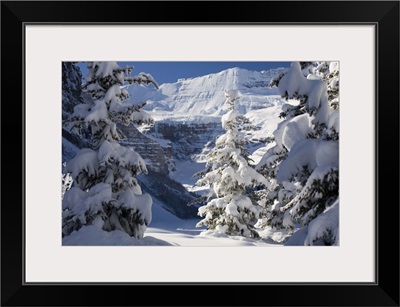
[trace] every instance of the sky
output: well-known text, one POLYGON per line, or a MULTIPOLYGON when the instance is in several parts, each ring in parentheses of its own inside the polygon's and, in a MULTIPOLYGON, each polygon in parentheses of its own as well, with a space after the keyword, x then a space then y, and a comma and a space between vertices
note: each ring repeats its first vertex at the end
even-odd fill
MULTIPOLYGON (((156 62, 117 62, 122 67, 129 65, 135 67, 133 71, 132 75, 136 75, 142 72, 150 73, 160 86, 162 83, 173 83, 182 78, 189 78, 201 76, 213 73, 217 73, 228 68, 238 67, 258 71, 281 67, 289 67, 291 62, 198 62, 156 62)), ((82 71, 83 78, 87 73, 86 63, 80 63, 79 65, 82 71)))

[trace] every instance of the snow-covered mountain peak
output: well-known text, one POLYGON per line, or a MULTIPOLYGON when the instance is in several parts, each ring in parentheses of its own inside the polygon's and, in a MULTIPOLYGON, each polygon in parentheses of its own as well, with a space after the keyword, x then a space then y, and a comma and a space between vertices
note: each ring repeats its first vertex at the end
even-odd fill
POLYGON ((181 79, 174 83, 163 83, 158 90, 146 88, 145 90, 139 86, 133 86, 129 89, 135 102, 147 101, 146 111, 151 111, 151 115, 157 120, 158 118, 175 117, 183 118, 190 117, 219 117, 226 113, 227 107, 225 104, 225 90, 233 89, 238 90, 240 98, 237 104, 238 111, 244 114, 250 110, 264 108, 275 105, 279 98, 277 89, 268 88, 268 84, 273 77, 282 72, 283 68, 260 71, 253 71, 237 67, 224 70, 220 72, 198 77, 181 79))

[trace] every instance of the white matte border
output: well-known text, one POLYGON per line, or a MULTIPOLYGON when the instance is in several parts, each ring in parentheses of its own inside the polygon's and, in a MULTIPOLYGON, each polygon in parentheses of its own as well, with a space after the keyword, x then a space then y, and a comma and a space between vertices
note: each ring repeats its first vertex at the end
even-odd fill
POLYGON ((367 25, 331 26, 162 26, 127 25, 123 26, 27 25, 26 30, 26 209, 26 282, 375 282, 375 237, 374 182, 375 122, 374 118, 375 60, 374 26, 367 25), (61 168, 61 61, 87 61, 88 60, 146 61, 269 61, 340 60, 340 247, 137 247, 66 247, 61 245, 61 168))

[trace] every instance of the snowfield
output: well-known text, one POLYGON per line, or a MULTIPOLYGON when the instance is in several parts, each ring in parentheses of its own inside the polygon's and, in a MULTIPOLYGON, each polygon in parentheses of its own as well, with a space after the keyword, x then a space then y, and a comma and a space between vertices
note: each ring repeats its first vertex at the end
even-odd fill
POLYGON ((118 230, 107 232, 92 226, 84 226, 78 231, 63 239, 63 246, 174 246, 197 247, 228 247, 251 246, 280 246, 283 244, 275 243, 270 239, 260 239, 256 240, 239 236, 229 236, 217 233, 209 232, 202 232, 198 230, 179 228, 175 230, 169 230, 158 228, 149 227, 146 231, 145 236, 140 240, 131 237, 126 233, 118 230))
MULTIPOLYGON (((257 239, 245 238, 241 236, 229 236, 211 232, 203 229, 194 227, 199 220, 182 220, 178 218, 162 208, 161 203, 153 198, 153 220, 147 229, 143 239, 139 240, 129 236, 127 233, 118 230, 107 232, 99 229, 92 225, 88 226, 83 226, 79 231, 75 231, 70 235, 63 238, 63 245, 68 246, 163 246, 207 247, 215 246, 223 247, 236 246, 277 246, 281 245, 268 238, 264 239, 257 239)), ((265 231, 260 234, 268 235, 265 231)))

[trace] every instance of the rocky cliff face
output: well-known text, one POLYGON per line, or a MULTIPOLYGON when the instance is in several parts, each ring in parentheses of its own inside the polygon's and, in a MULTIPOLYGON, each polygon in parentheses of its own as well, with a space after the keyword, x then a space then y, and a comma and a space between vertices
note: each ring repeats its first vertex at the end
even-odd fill
POLYGON ((146 167, 156 172, 162 173, 168 175, 170 171, 174 168, 174 163, 172 157, 172 150, 171 146, 167 143, 163 146, 156 140, 155 140, 150 137, 143 134, 133 125, 129 126, 125 126, 119 125, 118 127, 126 137, 121 143, 123 145, 132 147, 136 152, 140 154, 142 158, 146 161, 146 167))
POLYGON ((220 122, 198 123, 188 123, 167 121, 165 122, 161 121, 155 123, 155 125, 150 128, 147 133, 169 141, 171 145, 170 146, 173 158, 182 160, 195 159, 200 155, 205 148, 214 144, 216 138, 223 133, 222 127, 220 122))

